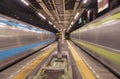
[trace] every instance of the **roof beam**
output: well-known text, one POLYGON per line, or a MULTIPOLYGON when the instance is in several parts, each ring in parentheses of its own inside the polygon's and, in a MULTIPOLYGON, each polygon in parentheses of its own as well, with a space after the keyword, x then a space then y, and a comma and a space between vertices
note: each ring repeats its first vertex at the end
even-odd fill
POLYGON ((47 14, 51 17, 53 17, 53 16, 49 11, 45 5, 42 0, 37 0, 37 1, 39 4, 47 14))

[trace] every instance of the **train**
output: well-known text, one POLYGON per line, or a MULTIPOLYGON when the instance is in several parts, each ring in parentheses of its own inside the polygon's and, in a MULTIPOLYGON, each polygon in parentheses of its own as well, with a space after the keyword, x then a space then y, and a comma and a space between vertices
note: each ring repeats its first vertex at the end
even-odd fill
POLYGON ((117 8, 101 16, 89 23, 70 33, 70 39, 76 44, 85 50, 87 50, 88 54, 95 58, 96 59, 104 65, 111 71, 116 75, 120 77, 120 7, 117 8))
POLYGON ((15 63, 20 60, 23 59, 29 55, 33 54, 33 52, 45 46, 50 44, 50 43, 54 42, 56 37, 55 34, 49 31, 37 27, 26 23, 12 18, 4 15, 0 14, 0 70, 4 70, 2 69, 6 68, 14 63, 15 63))

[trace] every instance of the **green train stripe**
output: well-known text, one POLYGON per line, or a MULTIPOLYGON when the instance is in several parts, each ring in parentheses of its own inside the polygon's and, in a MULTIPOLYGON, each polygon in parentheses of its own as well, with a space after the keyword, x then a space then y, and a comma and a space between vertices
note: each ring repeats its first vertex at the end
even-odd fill
POLYGON ((120 65, 120 54, 118 54, 112 51, 101 48, 100 48, 97 46, 90 44, 86 42, 80 41, 73 39, 73 41, 77 43, 90 50, 96 53, 110 61, 118 65, 120 65))
POLYGON ((105 19, 101 20, 98 22, 94 23, 95 26, 97 26, 104 23, 109 21, 114 20, 120 19, 120 13, 117 13, 105 19))

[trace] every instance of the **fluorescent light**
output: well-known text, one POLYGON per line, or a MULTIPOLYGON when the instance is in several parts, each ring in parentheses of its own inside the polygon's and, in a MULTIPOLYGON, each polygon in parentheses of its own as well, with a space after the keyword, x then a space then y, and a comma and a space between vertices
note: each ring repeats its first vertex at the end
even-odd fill
POLYGON ((29 6, 29 3, 25 0, 21 0, 22 2, 28 6, 29 6))
POLYGON ((69 31, 72 26, 71 24, 67 30, 68 33, 69 31))
POLYGON ((79 13, 77 12, 74 18, 75 20, 79 15, 79 13))
POLYGON ((69 32, 70 27, 69 29, 68 27, 67 32, 69 32))
POLYGON ((88 0, 84 0, 83 4, 86 4, 88 0))
POLYGON ((52 27, 57 27, 55 25, 52 27))
POLYGON ((74 22, 72 20, 71 24, 72 26, 74 22))
POLYGON ((101 2, 103 0, 98 0, 98 2, 101 2))
POLYGON ((52 22, 49 21, 49 25, 50 23, 52 26, 52 22))
POLYGON ((44 19, 45 19, 47 18, 40 13, 37 14, 42 17, 44 19))

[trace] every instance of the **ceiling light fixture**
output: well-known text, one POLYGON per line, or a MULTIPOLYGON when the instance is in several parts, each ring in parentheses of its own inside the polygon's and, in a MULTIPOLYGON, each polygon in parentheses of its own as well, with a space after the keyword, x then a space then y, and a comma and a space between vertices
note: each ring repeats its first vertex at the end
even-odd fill
POLYGON ((57 27, 55 25, 52 27, 57 27))
POLYGON ((68 33, 69 31, 72 26, 71 24, 67 30, 68 33))
POLYGON ((40 13, 37 14, 42 17, 44 19, 45 19, 47 18, 40 13))
POLYGON ((50 23, 52 26, 52 22, 49 21, 49 25, 50 23))
POLYGON ((88 0, 84 0, 83 4, 86 4, 88 0))
POLYGON ((71 24, 72 26, 74 22, 72 20, 71 24))
POLYGON ((25 0, 21 0, 25 5, 29 6, 29 3, 25 0))
POLYGON ((75 20, 79 15, 79 13, 77 12, 74 18, 75 20))

